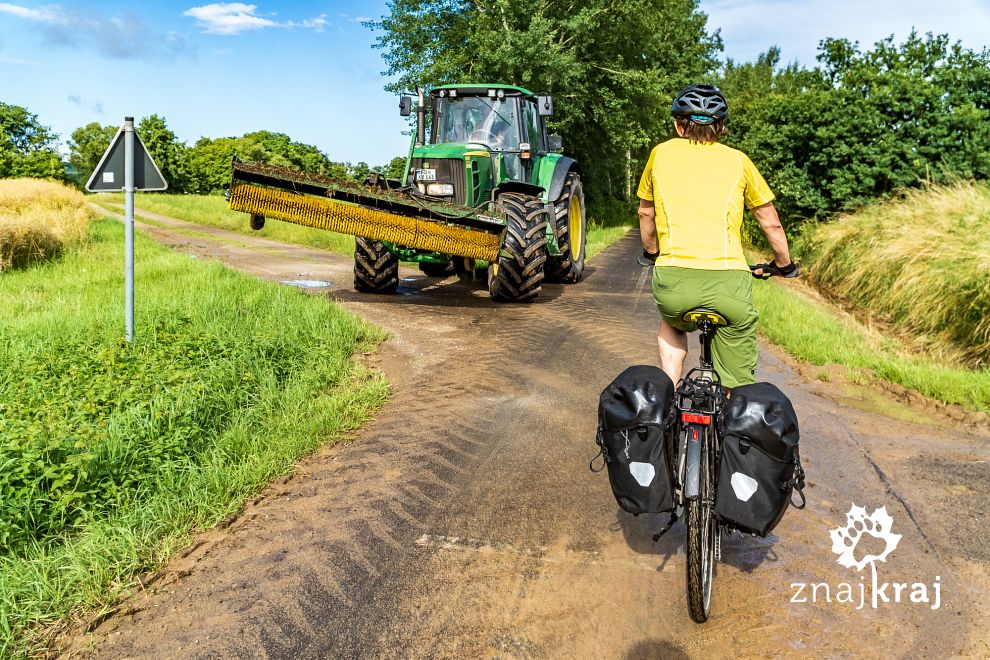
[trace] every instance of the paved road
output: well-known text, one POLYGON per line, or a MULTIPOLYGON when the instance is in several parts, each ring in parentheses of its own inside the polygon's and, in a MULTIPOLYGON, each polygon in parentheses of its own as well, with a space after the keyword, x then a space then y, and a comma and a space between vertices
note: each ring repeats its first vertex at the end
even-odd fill
POLYGON ((774 351, 763 349, 759 376, 788 391, 801 418, 802 454, 810 479, 806 511, 790 511, 770 538, 728 537, 718 571, 711 620, 702 626, 691 622, 686 611, 682 525, 654 544, 656 517, 620 513, 611 496, 605 474, 591 474, 597 394, 626 365, 653 361, 656 314, 644 272, 635 266, 636 240, 630 235, 595 259, 584 282, 570 286, 549 285, 534 305, 494 305, 482 283, 429 279, 405 269, 398 296, 376 297, 352 292, 349 260, 326 253, 204 228, 192 238, 160 226, 146 230, 162 241, 270 280, 316 279, 332 282, 319 292, 390 330, 380 362, 395 386, 391 403, 349 444, 322 451, 250 504, 231 526, 205 534, 137 596, 73 647, 101 657, 267 657, 271 658, 450 657, 664 658, 786 655, 903 657, 990 654, 990 551, 982 538, 990 490, 988 438, 907 424, 844 407, 816 394, 824 385, 803 382, 774 351), (851 504, 888 510, 901 541, 878 571, 879 583, 924 583, 932 601, 937 582, 941 603, 910 603, 910 585, 896 602, 859 605, 859 592, 872 576, 841 567, 830 550, 829 529, 845 524, 851 504), (856 602, 837 602, 844 582, 849 585, 856 602))

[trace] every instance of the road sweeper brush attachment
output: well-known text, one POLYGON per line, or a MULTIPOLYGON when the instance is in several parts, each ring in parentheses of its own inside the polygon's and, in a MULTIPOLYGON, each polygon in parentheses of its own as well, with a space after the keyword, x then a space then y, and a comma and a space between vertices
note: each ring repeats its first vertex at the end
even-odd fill
POLYGON ((482 213, 475 209, 425 199, 399 191, 369 187, 267 165, 243 163, 234 161, 229 201, 230 209, 268 218, 274 218, 296 224, 364 237, 422 250, 491 261, 498 259, 505 222, 496 211, 482 213))

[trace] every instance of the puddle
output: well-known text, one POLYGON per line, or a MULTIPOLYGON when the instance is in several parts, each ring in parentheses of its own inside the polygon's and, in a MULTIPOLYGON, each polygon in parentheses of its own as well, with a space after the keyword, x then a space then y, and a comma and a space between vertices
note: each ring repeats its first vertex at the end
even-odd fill
POLYGON ((280 283, 308 289, 314 288, 321 288, 331 286, 331 282, 322 280, 284 280, 280 283))

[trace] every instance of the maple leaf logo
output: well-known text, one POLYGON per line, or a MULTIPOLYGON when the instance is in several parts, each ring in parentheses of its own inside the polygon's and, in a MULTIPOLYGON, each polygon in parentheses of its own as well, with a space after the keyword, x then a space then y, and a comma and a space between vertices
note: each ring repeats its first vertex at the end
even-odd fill
POLYGON ((893 521, 883 506, 868 515, 864 507, 859 507, 854 504, 847 514, 847 526, 829 530, 832 543, 832 552, 840 556, 837 561, 842 566, 860 571, 868 564, 873 564, 874 570, 876 561, 886 561, 887 556, 896 548, 902 535, 890 533, 893 521), (885 549, 878 555, 866 555, 860 560, 856 560, 855 549, 864 532, 885 542, 885 549))

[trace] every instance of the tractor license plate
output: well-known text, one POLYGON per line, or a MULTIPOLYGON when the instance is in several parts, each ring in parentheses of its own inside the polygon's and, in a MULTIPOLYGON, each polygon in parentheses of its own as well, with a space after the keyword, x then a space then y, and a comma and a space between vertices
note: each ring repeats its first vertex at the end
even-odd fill
POLYGON ((436 181, 436 169, 416 169, 416 181, 436 181))

